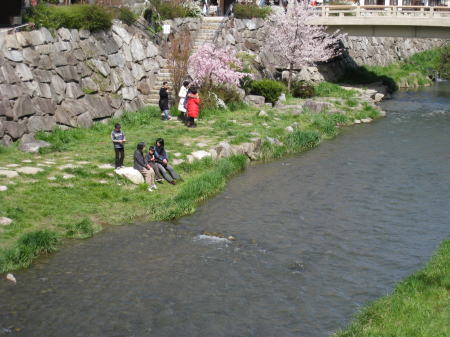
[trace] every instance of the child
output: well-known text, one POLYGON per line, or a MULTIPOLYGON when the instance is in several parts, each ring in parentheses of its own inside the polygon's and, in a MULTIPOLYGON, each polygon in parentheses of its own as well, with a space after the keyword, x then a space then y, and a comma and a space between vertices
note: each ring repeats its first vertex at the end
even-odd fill
POLYGON ((144 157, 144 153, 145 143, 141 141, 137 146, 137 148, 134 153, 134 169, 138 170, 144 177, 145 181, 148 185, 148 191, 153 191, 157 188, 154 182, 155 177, 155 173, 151 166, 147 163, 144 157))
POLYGON ((126 141, 125 135, 121 130, 121 125, 118 123, 115 124, 115 128, 111 133, 111 139, 113 143, 115 152, 115 167, 116 169, 123 166, 124 158, 124 144, 126 141))
POLYGON ((196 89, 192 89, 190 93, 189 95, 188 93, 187 111, 188 119, 187 126, 190 127, 196 127, 196 125, 194 121, 195 118, 198 118, 199 114, 199 109, 200 99, 196 89))
POLYGON ((155 155, 155 150, 154 146, 150 146, 149 149, 149 150, 145 158, 146 162, 154 170, 155 174, 156 182, 161 183, 163 182, 163 179, 161 175, 155 155))

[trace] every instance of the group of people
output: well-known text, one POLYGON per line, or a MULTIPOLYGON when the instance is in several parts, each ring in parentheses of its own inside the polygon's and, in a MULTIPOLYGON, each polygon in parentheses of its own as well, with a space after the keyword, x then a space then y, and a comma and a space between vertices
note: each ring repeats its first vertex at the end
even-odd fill
MULTIPOLYGON (((134 163, 133 167, 143 175, 144 179, 148 186, 148 191, 152 191, 157 189, 156 183, 163 183, 163 179, 174 185, 181 178, 169 163, 168 157, 164 147, 164 138, 157 138, 154 146, 149 146, 146 152, 146 144, 143 142, 138 143, 133 157, 134 163)), ((115 167, 116 169, 123 166, 124 156, 124 144, 126 141, 125 133, 121 130, 121 126, 118 122, 111 134, 111 138, 114 146, 116 156, 115 167)))
MULTIPOLYGON (((193 87, 190 87, 190 83, 188 81, 184 81, 179 91, 178 95, 179 99, 178 110, 180 114, 180 118, 189 128, 196 127, 195 119, 199 117, 200 105, 200 99, 197 88, 193 87)), ((163 120, 171 120, 169 105, 169 96, 168 91, 169 87, 167 82, 163 82, 163 86, 161 88, 159 92, 159 105, 161 112, 163 120)))

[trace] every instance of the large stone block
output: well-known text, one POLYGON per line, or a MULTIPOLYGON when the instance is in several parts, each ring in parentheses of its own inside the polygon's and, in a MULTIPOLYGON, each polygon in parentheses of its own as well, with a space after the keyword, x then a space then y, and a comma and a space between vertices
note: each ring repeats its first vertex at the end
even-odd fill
POLYGON ((81 77, 84 78, 92 75, 93 72, 92 71, 85 63, 81 62, 77 64, 77 70, 81 77))
POLYGON ((52 72, 38 69, 37 69, 35 70, 34 71, 34 77, 38 82, 45 83, 50 83, 52 78, 52 72))
POLYGON ((14 120, 16 120, 23 117, 28 116, 33 114, 33 108, 31 98, 28 96, 21 96, 20 98, 16 100, 14 104, 13 111, 14 120))
POLYGON ((53 69, 53 65, 51 60, 48 55, 41 55, 40 58, 38 65, 38 68, 45 70, 49 70, 53 69))
POLYGON ((81 88, 87 90, 91 93, 96 93, 99 91, 99 87, 98 86, 90 77, 85 77, 87 78, 83 78, 81 82, 81 88))
POLYGON ((113 111, 110 106, 107 99, 103 97, 97 97, 89 95, 84 97, 83 101, 85 105, 90 113, 92 117, 92 119, 101 119, 106 117, 110 117, 113 115, 113 111))
POLYGON ((31 97, 40 96, 42 95, 40 86, 38 82, 36 81, 26 81, 28 82, 23 82, 24 95, 25 94, 26 94, 31 97))
POLYGON ((159 64, 156 60, 148 58, 143 61, 143 66, 145 71, 148 72, 153 73, 157 73, 159 70, 159 64))
POLYGON ((132 100, 136 98, 138 94, 137 89, 134 87, 125 87, 121 89, 122 97, 127 100, 132 100))
POLYGON ((263 106, 265 102, 265 98, 263 96, 253 95, 247 95, 246 97, 245 95, 244 101, 248 104, 256 105, 257 106, 263 106))
POLYGON ((28 119, 27 124, 28 132, 33 133, 37 132, 38 131, 52 131, 55 126, 56 126, 56 121, 55 117, 49 116, 32 116, 28 119))
POLYGON ((115 24, 115 25, 112 26, 112 30, 121 40, 127 44, 130 44, 132 38, 131 36, 126 29, 121 26, 115 24))
POLYGON ((6 100, 7 101, 0 101, 0 117, 10 115, 12 115, 12 108, 10 102, 6 100))
POLYGON ((108 63, 110 67, 119 67, 121 68, 125 66, 125 60, 124 56, 120 53, 115 53, 117 54, 109 55, 108 58, 108 63))
POLYGON ((133 38, 131 42, 130 49, 131 47, 131 54, 133 58, 133 61, 137 61, 138 62, 144 60, 146 57, 146 53, 144 49, 144 47, 141 41, 137 38, 133 38))
POLYGON ((85 128, 89 128, 92 126, 93 122, 92 117, 90 112, 85 112, 77 117, 77 123, 79 127, 85 128))
POLYGON ((110 74, 111 70, 108 64, 101 61, 97 59, 93 59, 89 61, 88 65, 93 71, 98 72, 104 76, 105 77, 106 77, 110 74))
POLYGON ((14 99, 19 97, 23 95, 23 90, 20 86, 16 85, 4 84, 0 84, 0 88, 1 98, 4 99, 14 99))
POLYGON ((57 32, 60 38, 64 41, 71 41, 72 35, 71 37, 71 32, 66 28, 59 28, 57 32))
POLYGON ((151 58, 155 57, 159 54, 159 50, 158 50, 157 46, 156 46, 150 41, 148 41, 148 44, 146 50, 146 55, 151 58))
POLYGON ((64 66, 56 69, 56 71, 61 77, 65 82, 69 82, 73 81, 78 82, 80 81, 80 76, 78 75, 76 67, 72 66, 64 66))
POLYGON ((22 62, 23 60, 23 56, 22 51, 16 50, 7 50, 3 52, 4 57, 9 60, 15 62, 22 62))
POLYGON ((43 45, 46 41, 46 37, 42 30, 34 30, 30 32, 30 37, 32 45, 36 46, 41 45, 43 45))
POLYGON ((27 132, 27 122, 25 121, 21 121, 17 122, 13 121, 4 121, 3 124, 5 129, 5 133, 9 135, 12 139, 17 139, 27 132))
POLYGON ((4 41, 6 49, 19 49, 20 47, 20 43, 19 43, 15 34, 6 34, 2 36, 2 39, 4 39, 4 41))
POLYGON ((57 94, 52 89, 48 83, 40 83, 39 86, 40 91, 40 95, 39 96, 43 98, 51 99, 57 94))
POLYGON ((66 97, 76 99, 81 97, 85 95, 84 94, 81 90, 79 85, 75 83, 67 83, 66 90, 66 97))
POLYGON ((43 147, 47 147, 51 146, 51 144, 47 142, 41 140, 37 140, 35 139, 33 134, 25 134, 21 139, 19 147, 19 150, 26 152, 35 153, 39 152, 39 149, 43 147))
POLYGON ((52 75, 51 80, 51 85, 52 87, 58 95, 64 95, 66 90, 66 84, 59 75, 52 75))
POLYGON ((65 53, 58 52, 50 55, 50 57, 55 67, 67 66, 68 64, 68 62, 67 57, 65 53))
MULTIPOLYGON (((16 74, 16 73, 13 67, 11 67, 7 62, 5 65, 0 68, 0 72, 2 75, 6 83, 13 84, 19 82, 20 80, 16 74)), ((2 95, 3 97, 3 92, 2 95)))
POLYGON ((132 66, 132 74, 136 81, 139 81, 146 76, 146 74, 142 66, 136 63, 133 63, 132 66))
POLYGON ((114 54, 118 52, 120 48, 119 47, 115 40, 110 37, 112 36, 108 36, 105 40, 103 40, 101 44, 101 48, 105 51, 106 55, 114 54))
POLYGON ((33 79, 33 75, 29 67, 23 63, 20 63, 16 65, 16 73, 21 80, 24 81, 29 81, 33 79))
POLYGON ((37 67, 39 65, 40 57, 40 56, 34 49, 30 48, 26 48, 24 49, 23 50, 23 61, 27 64, 33 67, 37 67))
POLYGON ((52 99, 48 99, 37 97, 32 99, 32 101, 33 111, 35 115, 43 116, 44 115, 54 115, 56 108, 56 104, 52 99))
POLYGON ((309 110, 310 112, 315 113, 321 113, 332 108, 332 104, 328 102, 317 101, 311 100, 306 100, 303 105, 303 107, 309 110))

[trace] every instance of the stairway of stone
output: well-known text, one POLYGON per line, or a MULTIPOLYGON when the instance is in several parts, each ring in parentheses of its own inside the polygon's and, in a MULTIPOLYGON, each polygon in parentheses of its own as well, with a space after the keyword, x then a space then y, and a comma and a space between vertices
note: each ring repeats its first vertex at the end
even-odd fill
MULTIPOLYGON (((196 35, 194 36, 192 48, 192 53, 195 53, 199 48, 201 46, 207 43, 212 43, 215 35, 219 28, 224 18, 225 17, 204 17, 200 28, 196 35)), ((169 87, 172 87, 171 74, 168 65, 162 65, 158 73, 149 97, 146 101, 151 105, 158 105, 159 99, 159 91, 164 81, 168 81, 169 87)), ((174 97, 172 91, 170 94, 174 97)))

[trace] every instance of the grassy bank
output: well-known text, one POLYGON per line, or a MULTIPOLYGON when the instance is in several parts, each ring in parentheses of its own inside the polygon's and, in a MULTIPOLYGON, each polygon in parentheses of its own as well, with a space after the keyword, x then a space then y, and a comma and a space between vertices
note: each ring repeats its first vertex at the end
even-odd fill
POLYGON ((441 245, 426 267, 410 276, 397 285, 393 293, 374 302, 361 312, 347 330, 336 333, 334 337, 432 337, 439 337, 450 336, 450 302, 449 298, 450 282, 450 240, 446 240, 441 245))
MULTIPOLYGON (((0 217, 8 217, 14 221, 9 225, 0 227, 0 272, 26 267, 39 254, 53 252, 61 238, 88 238, 105 226, 144 221, 171 219, 194 212, 198 203, 223 189, 227 178, 245 168, 247 161, 242 155, 219 160, 206 159, 190 163, 184 162, 175 167, 185 181, 174 186, 165 183, 155 192, 148 192, 145 185, 137 186, 115 175, 112 169, 103 165, 113 162, 114 154, 110 139, 110 134, 116 119, 106 124, 99 123, 88 129, 57 130, 50 134, 41 134, 37 136, 54 145, 38 154, 21 153, 15 146, 8 148, 0 147, 0 168, 13 170, 27 165, 43 170, 35 174, 20 173, 16 178, 0 177, 0 185, 6 185, 9 190, 0 192, 0 217), (40 240, 24 240, 30 235, 40 240)), ((164 137, 171 160, 184 160, 192 151, 207 150, 222 141, 238 144, 250 141, 255 137, 270 137, 279 139, 283 145, 275 145, 265 141, 262 146, 261 159, 267 160, 306 150, 318 145, 321 140, 336 136, 340 126, 353 124, 354 119, 378 116, 378 111, 368 104, 357 99, 355 91, 344 97, 322 98, 332 103, 333 113, 312 114, 307 112, 299 113, 301 99, 290 99, 290 104, 279 110, 267 108, 268 117, 258 117, 260 109, 243 106, 230 110, 212 110, 204 112, 197 128, 190 130, 177 121, 160 121, 158 109, 150 107, 133 113, 127 113, 119 119, 128 141, 125 147, 125 166, 132 166, 132 155, 136 145, 140 140, 152 145, 157 137, 164 137), (296 124, 295 132, 289 133, 284 128, 296 124)))
POLYGON ((442 78, 450 79, 450 43, 441 48, 437 48, 418 53, 412 56, 403 62, 394 63, 387 66, 361 66, 347 73, 340 81, 351 84, 367 84, 379 81, 388 86, 392 93, 399 88, 412 87, 416 87, 426 85, 430 85, 434 76, 439 73, 442 78))

